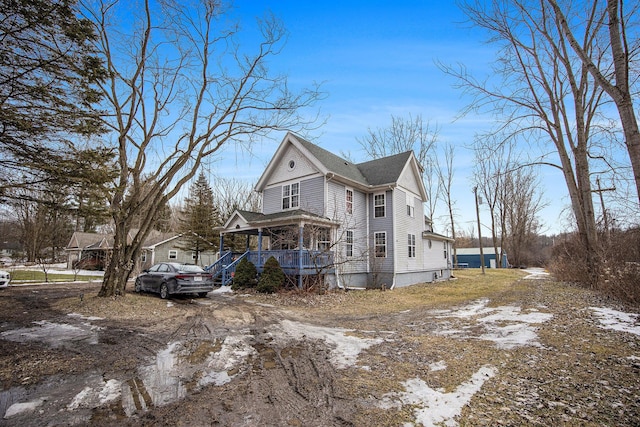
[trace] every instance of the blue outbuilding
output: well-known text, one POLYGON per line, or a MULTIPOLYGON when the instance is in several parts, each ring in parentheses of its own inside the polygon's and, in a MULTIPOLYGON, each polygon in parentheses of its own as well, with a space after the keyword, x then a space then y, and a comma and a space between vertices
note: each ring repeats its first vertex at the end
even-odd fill
MULTIPOLYGON (((481 268, 480 255, 480 248, 459 248, 456 250, 458 266, 460 268, 481 268)), ((485 268, 497 268, 498 263, 495 250, 493 247, 483 247, 483 255, 485 268)), ((503 254, 501 268, 506 268, 509 266, 506 251, 499 247, 498 252, 503 254)))

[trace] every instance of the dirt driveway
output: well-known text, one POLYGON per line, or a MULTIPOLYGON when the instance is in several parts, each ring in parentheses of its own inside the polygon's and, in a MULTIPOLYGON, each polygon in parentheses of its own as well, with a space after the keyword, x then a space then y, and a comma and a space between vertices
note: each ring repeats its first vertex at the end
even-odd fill
POLYGON ((640 426, 640 325, 636 309, 622 306, 585 290, 554 282, 544 275, 506 271, 490 273, 486 279, 474 272, 460 272, 456 281, 388 291, 339 292, 322 295, 305 294, 266 296, 215 291, 203 299, 182 298, 164 301, 153 295, 127 294, 123 299, 97 299, 98 284, 11 287, 0 292, 0 426, 108 425, 265 426, 595 425, 640 426))

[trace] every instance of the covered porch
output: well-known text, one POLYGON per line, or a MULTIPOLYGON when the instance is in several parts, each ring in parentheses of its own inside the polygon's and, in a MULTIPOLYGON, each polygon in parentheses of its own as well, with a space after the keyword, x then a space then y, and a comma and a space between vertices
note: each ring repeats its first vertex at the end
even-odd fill
POLYGON ((278 261, 285 274, 297 277, 298 286, 302 288, 303 276, 333 274, 334 270, 334 258, 332 238, 339 224, 326 218, 301 210, 295 210, 264 215, 266 214, 247 211, 236 211, 220 230, 220 260, 208 268, 212 273, 220 275, 222 284, 230 282, 237 264, 242 258, 246 258, 255 265, 260 274, 263 270, 265 262, 272 256, 278 261), (246 236, 244 248, 240 249, 236 240, 234 247, 229 247, 225 242, 225 237, 238 236, 246 236))

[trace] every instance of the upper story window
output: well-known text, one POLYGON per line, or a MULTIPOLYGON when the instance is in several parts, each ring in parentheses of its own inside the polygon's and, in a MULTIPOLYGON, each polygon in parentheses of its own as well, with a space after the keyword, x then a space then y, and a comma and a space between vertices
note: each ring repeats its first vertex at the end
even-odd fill
POLYGON ((177 250, 169 250, 168 253, 168 259, 171 260, 176 260, 177 258, 177 250))
POLYGON ((375 194, 374 197, 374 218, 378 218, 385 217, 385 193, 381 193, 379 194, 375 194))
POLYGON ((411 217, 415 217, 415 199, 412 194, 407 193, 406 201, 407 209, 407 215, 411 217))
POLYGON ((346 189, 345 198, 345 205, 346 213, 348 214, 352 214, 353 212, 353 190, 349 189, 346 189))
POLYGON ((282 187, 282 209, 290 209, 299 207, 299 183, 295 183, 293 184, 287 184, 282 187))

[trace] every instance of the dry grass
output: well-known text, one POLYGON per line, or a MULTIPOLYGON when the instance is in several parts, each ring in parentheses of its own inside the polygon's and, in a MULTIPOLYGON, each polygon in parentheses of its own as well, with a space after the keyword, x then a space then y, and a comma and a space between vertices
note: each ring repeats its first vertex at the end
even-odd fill
POLYGON ((389 314, 419 308, 440 308, 461 304, 483 297, 487 297, 507 291, 525 274, 519 270, 498 269, 487 270, 485 276, 478 270, 467 269, 454 272, 457 279, 435 283, 428 283, 395 289, 390 291, 368 290, 344 292, 340 290, 321 295, 293 292, 270 295, 251 295, 251 299, 258 302, 287 307, 288 309, 316 315, 365 316, 389 314))

